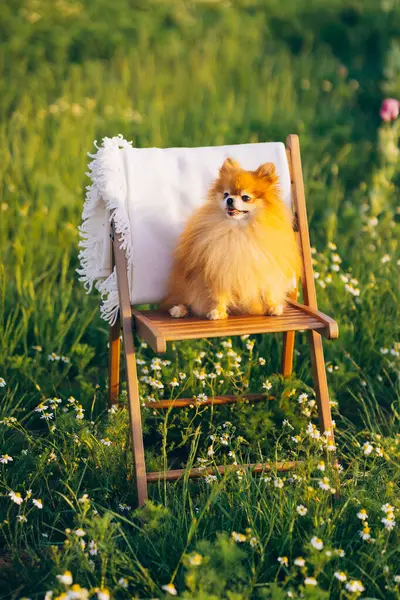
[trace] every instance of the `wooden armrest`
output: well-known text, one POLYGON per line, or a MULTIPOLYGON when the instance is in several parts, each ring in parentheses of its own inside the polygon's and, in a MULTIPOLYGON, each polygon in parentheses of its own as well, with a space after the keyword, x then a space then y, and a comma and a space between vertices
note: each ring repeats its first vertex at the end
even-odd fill
POLYGON ((132 307, 132 320, 134 328, 141 337, 158 353, 162 353, 166 352, 166 340, 163 334, 157 326, 141 312, 132 307))
POLYGON ((325 330, 318 330, 319 333, 328 339, 337 339, 339 336, 339 330, 337 322, 333 319, 320 311, 299 303, 287 297, 286 301, 287 303, 308 314, 311 315, 325 324, 325 330))

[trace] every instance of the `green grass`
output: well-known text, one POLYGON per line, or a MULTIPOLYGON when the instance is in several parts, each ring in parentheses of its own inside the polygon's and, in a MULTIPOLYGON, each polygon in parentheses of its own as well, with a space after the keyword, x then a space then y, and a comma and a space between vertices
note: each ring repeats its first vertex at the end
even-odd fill
POLYGON ((0 579, 3 598, 43 598, 47 590, 67 598, 160 598, 167 593, 161 586, 173 582, 181 598, 238 600, 242 598, 400 598, 399 525, 389 531, 382 522, 384 504, 393 505, 394 518, 400 519, 399 292, 398 123, 383 125, 378 117, 381 98, 400 94, 400 10, 388 1, 315 1, 167 2, 6 0, 0 7, 0 29, 3 41, 0 86, 0 182, 0 375, 7 384, 0 388, 0 455, 8 454, 14 460, 0 465, 0 579), (93 140, 121 133, 137 146, 210 145, 284 139, 289 132, 300 134, 320 309, 339 320, 340 339, 324 344, 337 434, 337 453, 325 457, 322 442, 307 435, 308 422, 316 420, 306 334, 296 336, 295 375, 287 382, 278 375, 282 338, 254 336, 254 348, 244 339, 201 341, 170 346, 156 378, 165 386, 157 390, 145 371, 155 365, 153 353, 138 341, 142 398, 260 390, 268 378, 274 400, 262 404, 162 412, 143 409, 148 470, 188 465, 302 458, 305 464, 295 474, 252 476, 245 472, 218 479, 152 485, 150 502, 143 510, 135 510, 136 495, 129 441, 125 390, 118 412, 106 412, 107 327, 99 317, 98 296, 85 294, 77 279, 78 229, 86 184, 87 151, 93 151, 93 140), (333 574, 340 571, 363 584, 365 592, 353 592, 333 574), (356 514, 366 508, 371 539, 361 539, 362 522, 356 514), (73 590, 56 577, 69 570, 80 589, 73 590), (309 543, 314 536, 323 539, 324 549, 318 550, 309 543), (195 370, 213 374, 204 387, 195 370), (18 506, 8 494, 20 493, 24 501, 18 506), (304 585, 306 576, 317 578, 317 585, 304 585), (302 517, 295 508, 301 504, 308 510, 302 517), (42 499, 42 510, 31 499, 42 499), (63 360, 48 360, 52 352, 63 360), (180 387, 169 386, 175 376, 180 387), (340 498, 331 491, 340 486, 340 498))

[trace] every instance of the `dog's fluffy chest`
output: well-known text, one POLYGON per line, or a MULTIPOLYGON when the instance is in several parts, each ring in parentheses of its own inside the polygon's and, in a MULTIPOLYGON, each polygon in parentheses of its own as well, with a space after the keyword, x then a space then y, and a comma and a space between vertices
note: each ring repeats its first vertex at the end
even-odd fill
POLYGON ((205 268, 206 277, 214 281, 220 281, 221 287, 242 287, 245 280, 253 288, 256 281, 259 287, 261 281, 265 279, 268 269, 268 265, 273 259, 272 249, 268 249, 268 240, 260 240, 258 235, 247 226, 234 226, 225 228, 225 231, 215 231, 214 235, 209 237, 208 242, 204 247, 204 253, 203 257, 205 268))

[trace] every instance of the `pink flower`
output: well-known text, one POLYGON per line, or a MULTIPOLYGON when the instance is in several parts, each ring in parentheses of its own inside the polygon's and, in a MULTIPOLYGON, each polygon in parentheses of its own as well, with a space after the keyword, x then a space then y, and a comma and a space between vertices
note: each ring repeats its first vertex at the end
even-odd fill
POLYGON ((383 120, 387 122, 394 120, 398 117, 400 110, 400 104, 398 100, 391 98, 386 98, 382 103, 380 111, 380 115, 383 120))

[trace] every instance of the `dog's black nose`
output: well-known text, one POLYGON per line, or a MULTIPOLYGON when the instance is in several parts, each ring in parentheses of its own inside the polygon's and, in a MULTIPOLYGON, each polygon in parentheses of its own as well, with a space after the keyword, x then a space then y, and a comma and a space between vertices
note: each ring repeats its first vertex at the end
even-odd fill
POLYGON ((227 206, 232 207, 234 203, 234 202, 233 198, 229 197, 227 199, 227 206))

